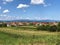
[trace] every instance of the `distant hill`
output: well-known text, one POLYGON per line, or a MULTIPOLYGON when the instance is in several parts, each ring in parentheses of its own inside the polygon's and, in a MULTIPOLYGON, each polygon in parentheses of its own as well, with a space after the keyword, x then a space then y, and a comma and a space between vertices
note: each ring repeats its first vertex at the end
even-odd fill
POLYGON ((60 22, 60 20, 32 20, 24 19, 26 20, 23 19, 21 20, 0 20, 0 22, 60 22))

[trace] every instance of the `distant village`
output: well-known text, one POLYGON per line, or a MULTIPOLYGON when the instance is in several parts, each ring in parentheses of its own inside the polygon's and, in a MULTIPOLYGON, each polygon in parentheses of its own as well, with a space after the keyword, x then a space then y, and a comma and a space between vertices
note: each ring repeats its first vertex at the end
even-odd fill
POLYGON ((52 25, 50 26, 57 25, 59 23, 57 22, 0 22, 0 26, 2 26, 4 23, 7 27, 12 26, 27 26, 32 25, 36 26, 41 25, 52 25))

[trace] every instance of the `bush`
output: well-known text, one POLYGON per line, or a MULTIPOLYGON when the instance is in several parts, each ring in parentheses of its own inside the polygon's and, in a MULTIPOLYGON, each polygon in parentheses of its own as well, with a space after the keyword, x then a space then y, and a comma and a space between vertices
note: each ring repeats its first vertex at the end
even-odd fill
POLYGON ((60 29, 60 21, 57 26, 57 30, 59 33, 60 29))
POLYGON ((57 26, 59 26, 60 28, 60 21, 57 26))
POLYGON ((33 23, 29 23, 30 27, 31 26, 35 25, 33 23))
POLYGON ((57 26, 55 25, 51 26, 49 25, 44 26, 46 25, 40 25, 42 26, 38 26, 37 29, 38 30, 46 31, 55 32, 57 31, 57 26))
POLYGON ((7 24, 2 24, 2 27, 7 27, 7 24))
POLYGON ((37 30, 43 30, 41 31, 46 30, 46 26, 44 25, 40 25, 42 26, 37 26, 37 30))
POLYGON ((46 25, 46 30, 48 31, 50 29, 50 25, 46 25))
POLYGON ((2 27, 2 24, 0 24, 0 27, 2 27))
POLYGON ((41 26, 37 26, 37 30, 41 30, 41 26))
POLYGON ((55 25, 51 26, 50 25, 49 31, 52 32, 56 32, 57 30, 57 26, 55 25))
POLYGON ((7 24, 3 23, 4 24, 0 24, 0 27, 7 27, 7 24))
POLYGON ((59 32, 60 31, 60 27, 58 25, 57 27, 57 32, 59 32))

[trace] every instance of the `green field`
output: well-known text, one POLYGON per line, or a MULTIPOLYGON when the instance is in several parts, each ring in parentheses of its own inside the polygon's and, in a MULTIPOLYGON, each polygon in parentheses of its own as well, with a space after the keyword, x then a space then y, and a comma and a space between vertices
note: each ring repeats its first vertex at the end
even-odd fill
POLYGON ((15 27, 3 27, 5 28, 0 28, 0 45, 60 45, 60 34, 59 36, 60 32, 54 32, 40 31, 34 31, 37 29, 33 28, 31 30, 31 26, 30 28, 26 28, 20 27, 21 28, 15 27))

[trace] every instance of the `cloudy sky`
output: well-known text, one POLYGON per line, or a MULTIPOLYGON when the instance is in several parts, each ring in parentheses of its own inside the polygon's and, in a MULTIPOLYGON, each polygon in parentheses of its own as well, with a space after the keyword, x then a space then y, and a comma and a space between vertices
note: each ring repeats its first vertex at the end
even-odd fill
POLYGON ((60 0, 0 0, 0 20, 12 20, 25 19, 36 20, 38 20, 45 19, 43 20, 47 19, 60 20, 60 0))

